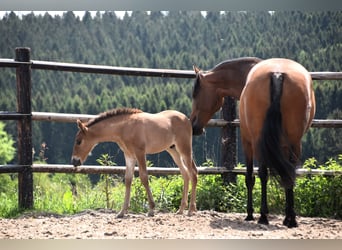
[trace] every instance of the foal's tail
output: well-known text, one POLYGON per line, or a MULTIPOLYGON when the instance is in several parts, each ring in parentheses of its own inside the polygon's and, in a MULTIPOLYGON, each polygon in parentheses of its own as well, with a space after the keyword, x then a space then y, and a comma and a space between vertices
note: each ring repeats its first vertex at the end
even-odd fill
MULTIPOLYGON (((280 106, 280 102, 282 94, 282 91, 285 74, 283 73, 272 73, 270 83, 270 95, 271 103, 266 115, 265 121, 263 126, 259 143, 259 149, 260 163, 265 166, 269 167, 271 174, 279 175, 280 179, 280 183, 285 187, 293 187, 295 180, 295 165, 290 162, 285 156, 281 146, 281 137, 283 133, 282 126, 282 116, 280 106)), ((288 148, 291 150, 291 147, 288 148)))

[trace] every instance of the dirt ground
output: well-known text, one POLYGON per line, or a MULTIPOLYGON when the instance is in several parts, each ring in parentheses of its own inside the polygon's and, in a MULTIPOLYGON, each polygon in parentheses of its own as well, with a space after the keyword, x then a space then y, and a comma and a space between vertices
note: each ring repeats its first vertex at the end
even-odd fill
POLYGON ((164 213, 156 212, 155 217, 148 217, 143 214, 128 214, 122 219, 116 219, 114 211, 102 210, 90 210, 71 216, 65 216, 46 214, 29 213, 15 219, 0 219, 0 238, 3 239, 342 239, 342 221, 324 218, 317 218, 297 217, 299 227, 290 229, 282 225, 283 216, 277 215, 269 215, 270 225, 259 225, 256 221, 248 222, 244 221, 245 214, 231 213, 221 213, 213 211, 198 211, 195 216, 179 215, 171 213, 164 213))

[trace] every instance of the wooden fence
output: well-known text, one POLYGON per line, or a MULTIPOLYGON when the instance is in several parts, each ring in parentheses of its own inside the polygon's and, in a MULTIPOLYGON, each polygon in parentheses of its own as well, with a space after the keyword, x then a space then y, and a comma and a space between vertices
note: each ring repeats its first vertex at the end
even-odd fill
MULTIPOLYGON (((42 112, 32 112, 31 103, 31 70, 48 70, 104 74, 156 77, 189 78, 195 78, 194 71, 180 70, 136 68, 104 66, 40 61, 30 60, 30 48, 15 48, 15 59, 0 59, 0 67, 16 68, 17 112, 0 111, 0 120, 17 120, 17 124, 18 136, 17 141, 18 165, 4 165, 0 166, 0 173, 18 173, 18 198, 19 207, 24 208, 33 208, 33 173, 38 172, 100 174, 105 174, 124 173, 126 167, 122 166, 81 166, 76 168, 70 165, 44 164, 33 164, 32 153, 32 121, 76 122, 77 118, 85 121, 95 116, 94 115, 50 113, 42 112)), ((199 174, 222 174, 226 181, 230 181, 234 179, 237 174, 245 174, 245 169, 235 168, 237 161, 236 127, 239 127, 239 122, 236 118, 236 102, 231 98, 227 97, 222 109, 223 119, 211 119, 208 125, 222 128, 222 165, 221 167, 199 167, 199 174)), ((311 72, 311 75, 314 80, 342 80, 342 72, 311 72)), ((342 128, 342 120, 320 120, 314 119, 312 127, 342 128)), ((171 168, 153 167, 147 169, 150 174, 166 175, 179 174, 179 168, 171 168)), ((330 175, 341 175, 342 171, 330 171, 298 169, 297 175, 313 174, 330 175)), ((257 174, 257 168, 253 173, 257 174)))

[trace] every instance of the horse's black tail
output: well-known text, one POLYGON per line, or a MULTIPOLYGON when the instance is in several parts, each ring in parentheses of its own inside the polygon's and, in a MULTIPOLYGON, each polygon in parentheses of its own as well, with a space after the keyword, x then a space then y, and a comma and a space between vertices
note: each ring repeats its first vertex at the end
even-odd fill
MULTIPOLYGON (((259 153, 261 166, 259 167, 265 166, 270 169, 270 173, 276 176, 280 176, 280 183, 285 187, 293 187, 295 180, 295 165, 291 163, 289 159, 285 156, 281 146, 281 137, 283 133, 282 124, 282 117, 280 103, 281 98, 282 94, 283 85, 285 74, 281 73, 272 73, 270 77, 270 93, 271 103, 266 115, 259 142, 259 153)), ((291 150, 291 147, 288 148, 291 150)))

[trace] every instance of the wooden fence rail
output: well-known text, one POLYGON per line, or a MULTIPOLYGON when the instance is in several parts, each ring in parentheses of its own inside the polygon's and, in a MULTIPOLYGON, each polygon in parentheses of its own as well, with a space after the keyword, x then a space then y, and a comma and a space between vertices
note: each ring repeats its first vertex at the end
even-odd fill
MULTIPOLYGON (((195 78, 195 74, 193 70, 185 70, 163 69, 144 68, 128 67, 118 67, 102 65, 77 64, 73 63, 67 63, 44 61, 32 60, 28 62, 22 62, 11 59, 0 59, 0 67, 18 68, 18 66, 27 65, 31 66, 32 69, 47 70, 88 73, 102 74, 125 75, 135 76, 158 77, 185 78, 195 78)), ((313 80, 342 80, 342 72, 332 72, 326 71, 324 72, 310 72, 311 76, 313 80)))
MULTIPOLYGON (((123 75, 153 77, 195 78, 195 73, 191 70, 155 69, 105 66, 54 62, 30 60, 30 48, 15 48, 16 59, 0 59, 0 67, 15 68, 16 72, 17 102, 17 112, 0 111, 0 120, 17 120, 18 138, 17 139, 18 165, 0 165, 0 173, 18 173, 18 198, 19 207, 24 208, 33 208, 33 173, 36 172, 102 174, 123 174, 125 169, 123 166, 81 166, 76 168, 70 165, 46 164, 33 164, 32 153, 32 121, 67 122, 74 122, 78 119, 85 121, 96 115, 67 114, 40 112, 32 112, 31 107, 31 70, 48 70, 102 74, 123 75)), ((225 98, 225 103, 222 109, 223 119, 211 119, 208 126, 222 128, 222 141, 229 143, 222 144, 222 167, 199 167, 199 174, 222 174, 224 179, 233 180, 237 174, 245 174, 246 170, 243 168, 235 168, 237 159, 236 156, 236 134, 235 130, 239 125, 239 121, 236 117, 236 102, 230 98, 225 98)), ((310 72, 311 76, 313 80, 342 80, 342 72, 310 72)), ((342 120, 319 120, 315 119, 313 123, 312 127, 342 128, 342 120)), ((342 175, 341 171, 329 171, 301 169, 297 169, 297 175, 310 175, 319 174, 328 176, 337 175, 342 175)), ((147 169, 150 174, 163 175, 180 174, 179 168, 172 168, 152 167, 147 169)), ((253 174, 257 174, 257 169, 255 169, 253 174)))
MULTIPOLYGON (((119 174, 124 175, 126 166, 108 166, 88 165, 84 165, 76 167, 71 165, 63 164, 32 164, 32 172, 43 173, 65 173, 88 174, 119 174)), ((230 173, 236 175, 245 175, 246 171, 245 167, 239 168, 229 169, 222 167, 208 167, 198 166, 198 175, 217 174, 225 174, 230 173)), ((336 170, 307 169, 302 168, 296 169, 296 176, 316 175, 327 176, 333 176, 342 175, 342 171, 336 170)), ((180 175, 180 171, 179 168, 161 167, 148 167, 147 170, 148 174, 153 175, 180 175)), ((18 173, 23 171, 28 166, 18 165, 0 165, 0 173, 18 173)), ((257 176, 258 168, 254 168, 253 174, 257 176)), ((138 169, 139 168, 135 167, 135 173, 138 174, 138 169)))
MULTIPOLYGON (((75 123, 78 119, 84 122, 96 117, 98 115, 84 114, 58 113, 50 112, 31 112, 31 114, 21 114, 14 112, 0 111, 0 120, 18 120, 24 118, 22 117, 31 116, 33 121, 45 121, 67 123, 75 123)), ((311 127, 320 128, 342 128, 342 120, 328 119, 313 119, 311 127)), ((224 127, 230 124, 235 127, 239 127, 240 124, 239 119, 235 119, 232 121, 227 121, 223 119, 210 119, 206 127, 224 127)))

